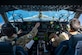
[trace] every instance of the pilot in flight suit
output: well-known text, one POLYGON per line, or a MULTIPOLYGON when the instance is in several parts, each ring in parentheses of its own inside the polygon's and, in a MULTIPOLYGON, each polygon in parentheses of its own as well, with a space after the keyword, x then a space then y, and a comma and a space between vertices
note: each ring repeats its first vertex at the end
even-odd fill
POLYGON ((63 32, 61 33, 60 33, 59 37, 55 35, 57 34, 53 33, 49 36, 51 40, 52 39, 54 40, 53 43, 53 44, 56 48, 60 43, 61 42, 66 40, 70 40, 68 39, 72 36, 71 35, 81 34, 78 32, 78 28, 79 30, 81 26, 80 25, 80 21, 76 18, 74 18, 70 20, 69 25, 71 27, 68 27, 68 33, 63 32), (51 37, 55 37, 53 38, 51 37), (53 35, 52 36, 52 34, 53 34, 53 35))
MULTIPOLYGON (((26 49, 25 44, 26 44, 33 39, 33 37, 35 37, 37 35, 38 29, 37 29, 40 26, 40 23, 36 23, 36 25, 34 26, 34 28, 32 29, 32 31, 29 32, 29 33, 23 36, 22 36, 17 39, 16 44, 23 47, 25 50, 28 50, 26 49)), ((15 28, 10 23, 7 23, 2 25, 2 33, 6 36, 8 36, 6 38, 4 38, 5 40, 4 41, 9 41, 9 42, 12 42, 13 45, 15 42, 13 40, 18 37, 15 28), (7 38, 8 37, 8 38, 7 38)), ((20 33, 20 32, 19 32, 20 33)))

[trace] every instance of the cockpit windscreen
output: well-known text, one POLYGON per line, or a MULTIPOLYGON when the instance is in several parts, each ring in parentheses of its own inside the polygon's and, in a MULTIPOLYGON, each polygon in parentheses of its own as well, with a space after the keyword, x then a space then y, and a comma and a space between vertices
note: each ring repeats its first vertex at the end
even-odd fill
POLYGON ((8 17, 8 19, 10 22, 14 22, 14 21, 18 22, 22 21, 20 22, 25 21, 65 21, 69 20, 73 18, 75 14, 75 12, 71 11, 64 10, 54 11, 33 11, 19 10, 13 10, 15 11, 10 11, 6 13, 8 17))

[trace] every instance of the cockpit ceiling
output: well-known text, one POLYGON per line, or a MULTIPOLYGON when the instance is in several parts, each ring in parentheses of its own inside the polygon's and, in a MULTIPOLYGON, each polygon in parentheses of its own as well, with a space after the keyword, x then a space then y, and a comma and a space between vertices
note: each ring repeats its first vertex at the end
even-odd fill
POLYGON ((30 11, 41 11, 39 10, 44 11, 55 11, 63 9, 65 10, 74 11, 74 12, 78 11, 82 12, 82 6, 80 5, 1 5, 0 9, 0 13, 1 13, 14 10, 20 9, 30 11))

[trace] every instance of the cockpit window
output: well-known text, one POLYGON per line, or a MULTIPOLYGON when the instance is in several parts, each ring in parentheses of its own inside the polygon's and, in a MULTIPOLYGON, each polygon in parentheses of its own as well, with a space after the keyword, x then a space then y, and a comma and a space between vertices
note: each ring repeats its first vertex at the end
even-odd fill
POLYGON ((4 22, 1 15, 0 16, 0 34, 1 32, 1 27, 4 22))
POLYGON ((79 20, 81 24, 82 27, 82 13, 79 18, 79 20))
POLYGON ((0 16, 0 27, 4 22, 4 21, 1 15, 0 16))
POLYGON ((10 11, 6 13, 8 17, 8 20, 12 22, 13 21, 53 21, 51 20, 55 21, 58 20, 62 21, 66 21, 72 19, 74 17, 75 13, 76 12, 64 10, 54 11, 32 11, 20 10, 16 10, 14 11, 10 11))

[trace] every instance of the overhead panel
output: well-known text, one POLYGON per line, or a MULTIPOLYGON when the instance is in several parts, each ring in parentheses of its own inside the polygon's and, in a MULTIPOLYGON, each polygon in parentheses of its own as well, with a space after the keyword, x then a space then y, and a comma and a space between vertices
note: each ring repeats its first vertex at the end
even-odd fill
POLYGON ((82 12, 82 6, 80 5, 1 5, 0 8, 0 13, 9 11, 19 9, 30 11, 41 11, 39 10, 44 11, 55 11, 63 9, 72 11, 76 11, 74 12, 78 11, 82 12))

